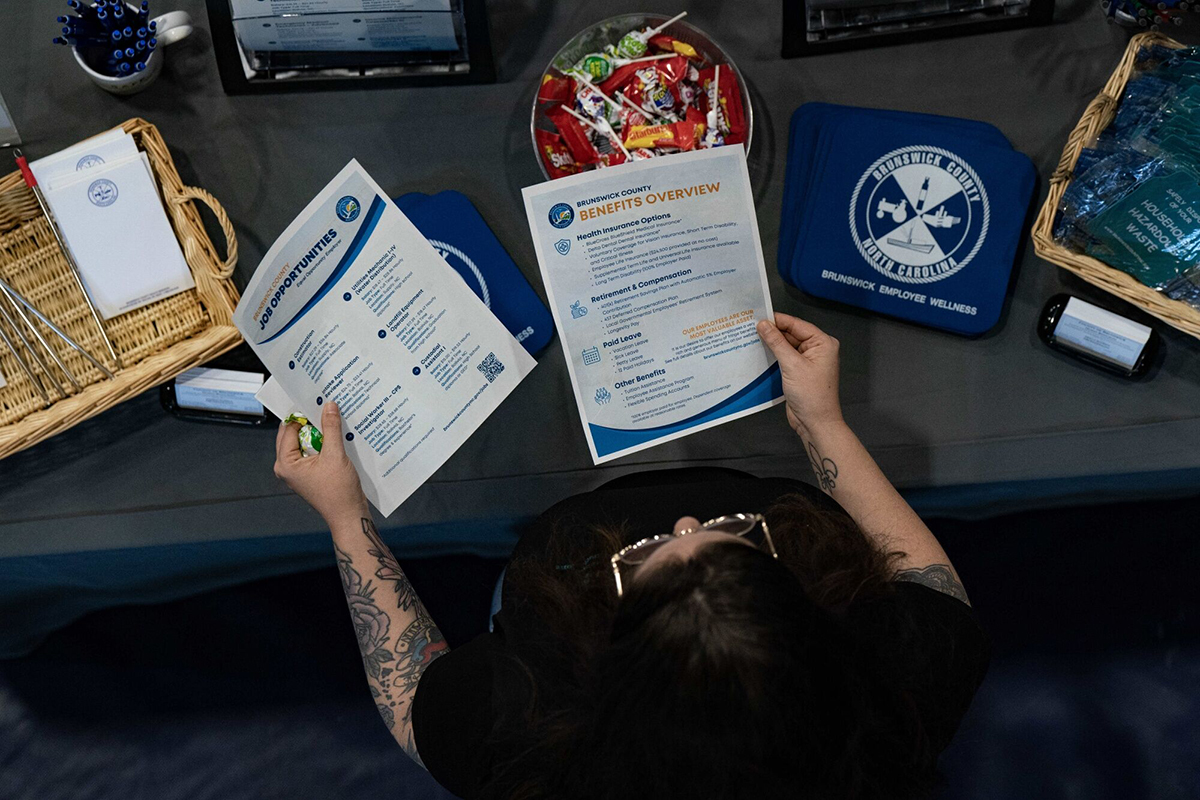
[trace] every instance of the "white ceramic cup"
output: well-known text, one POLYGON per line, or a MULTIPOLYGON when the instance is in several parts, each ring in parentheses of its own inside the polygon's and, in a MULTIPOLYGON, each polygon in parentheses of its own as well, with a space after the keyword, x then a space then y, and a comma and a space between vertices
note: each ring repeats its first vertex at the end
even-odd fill
MULTIPOLYGON (((173 11, 155 17, 157 45, 145 60, 146 68, 141 71, 119 76, 114 76, 101 73, 89 67, 81 55, 78 48, 72 48, 73 55, 79 66, 91 79, 97 85, 108 92, 119 95, 130 95, 147 88, 161 72, 164 58, 163 48, 182 40, 192 33, 193 29, 191 17, 188 13, 181 11, 173 11)), ((131 9, 136 15, 136 10, 131 9)))

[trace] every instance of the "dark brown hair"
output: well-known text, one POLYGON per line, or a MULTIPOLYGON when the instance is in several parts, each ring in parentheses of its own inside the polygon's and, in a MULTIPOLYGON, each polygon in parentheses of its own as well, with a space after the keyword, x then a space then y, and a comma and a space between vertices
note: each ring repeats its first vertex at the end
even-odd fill
POLYGON ((704 547, 686 561, 638 578, 618 601, 607 557, 629 541, 621 527, 593 527, 576 520, 560 520, 548 553, 510 563, 507 597, 539 617, 550 633, 536 664, 515 658, 530 684, 530 702, 522 718, 502 723, 493 744, 500 757, 483 796, 508 800, 565 797, 610 800, 650 796, 665 800, 678 797, 907 797, 921 794, 932 778, 932 761, 907 698, 891 692, 864 655, 845 625, 850 608, 890 594, 895 556, 876 548, 840 509, 796 494, 784 497, 765 512, 780 559, 730 542, 704 547))

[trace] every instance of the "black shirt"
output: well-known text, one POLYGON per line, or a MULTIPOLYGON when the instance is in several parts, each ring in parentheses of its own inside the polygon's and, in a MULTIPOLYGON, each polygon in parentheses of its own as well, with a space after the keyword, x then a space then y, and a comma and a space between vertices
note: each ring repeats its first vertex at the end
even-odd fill
MULTIPOLYGON (((538 662, 540 638, 548 634, 506 584, 503 589, 503 606, 495 618, 495 632, 482 635, 433 662, 420 679, 412 710, 414 736, 422 762, 441 785, 463 798, 474 798, 486 781, 496 757, 489 745, 495 728, 519 719, 528 679, 515 671, 513 655, 528 663, 538 662)), ((877 650, 887 669, 913 697, 933 747, 939 752, 949 743, 986 671, 990 646, 970 607, 947 595, 915 583, 900 582, 893 595, 852 609, 854 629, 877 650), (906 631, 906 641, 897 641, 897 631, 906 631)), ((626 523, 628 542, 670 530, 679 516, 690 515, 703 520, 727 514, 764 511, 781 496, 798 491, 840 510, 836 503, 814 487, 786 478, 759 479, 734 470, 699 468, 633 474, 611 482, 594 491, 569 498, 550 508, 523 534, 514 551, 513 558, 543 553, 552 536, 581 521, 611 525, 626 523)), ((610 553, 596 554, 606 566, 610 553)))

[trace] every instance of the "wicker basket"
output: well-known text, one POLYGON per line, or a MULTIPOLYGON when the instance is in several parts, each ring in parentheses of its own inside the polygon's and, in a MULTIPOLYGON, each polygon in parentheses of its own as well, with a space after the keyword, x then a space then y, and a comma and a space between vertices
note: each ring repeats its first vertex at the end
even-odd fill
MULTIPOLYGON (((183 185, 159 131, 144 119, 131 119, 121 126, 148 156, 170 220, 195 281, 195 288, 103 322, 106 332, 125 367, 115 367, 78 286, 32 191, 26 187, 18 171, 0 178, 0 277, 115 373, 111 380, 43 326, 40 331, 83 387, 76 390, 57 373, 58 381, 69 395, 63 398, 49 390, 55 402, 48 407, 10 350, 0 344, 0 368, 9 384, 0 389, 0 459, 29 447, 146 390, 237 345, 242 338, 230 319, 239 296, 231 278, 237 257, 236 235, 223 209, 207 191, 183 185), (204 230, 194 201, 203 202, 212 210, 226 237, 226 257, 222 259, 204 230)), ((0 299, 11 316, 13 307, 0 299)), ((13 329, 4 327, 12 339, 13 329)), ((26 351, 26 361, 35 367, 26 351)))
POLYGON ((1103 89, 1088 106, 1078 124, 1070 134, 1057 168, 1051 177, 1048 196, 1037 217, 1032 230, 1034 249, 1038 256, 1078 275, 1085 280, 1135 305, 1172 326, 1200 338, 1200 311, 1181 301, 1171 300, 1161 293, 1141 283, 1131 276, 1087 255, 1069 250, 1053 239, 1052 230, 1059 202, 1071 179, 1073 170, 1081 150, 1113 120, 1120 99, 1132 71, 1136 54, 1142 46, 1157 44, 1179 49, 1183 45, 1159 33, 1147 32, 1132 37, 1123 58, 1103 89))

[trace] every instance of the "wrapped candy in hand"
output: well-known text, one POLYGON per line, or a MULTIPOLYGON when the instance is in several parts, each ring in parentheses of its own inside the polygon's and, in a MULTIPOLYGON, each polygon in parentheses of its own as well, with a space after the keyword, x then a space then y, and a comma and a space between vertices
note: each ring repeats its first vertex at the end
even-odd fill
POLYGON ((293 412, 283 420, 285 424, 297 423, 301 426, 298 435, 301 452, 303 457, 315 456, 322 450, 323 438, 321 432, 310 423, 307 417, 302 414, 293 412))

